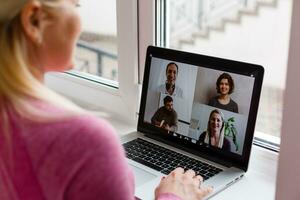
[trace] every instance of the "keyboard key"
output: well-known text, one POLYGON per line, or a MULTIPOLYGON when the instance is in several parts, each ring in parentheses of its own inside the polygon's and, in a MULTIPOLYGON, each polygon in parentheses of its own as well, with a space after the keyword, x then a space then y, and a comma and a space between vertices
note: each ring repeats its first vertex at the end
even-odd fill
POLYGON ((163 168, 161 167, 146 161, 141 159, 137 157, 133 158, 133 160, 144 165, 156 170, 159 171, 163 170, 163 168))

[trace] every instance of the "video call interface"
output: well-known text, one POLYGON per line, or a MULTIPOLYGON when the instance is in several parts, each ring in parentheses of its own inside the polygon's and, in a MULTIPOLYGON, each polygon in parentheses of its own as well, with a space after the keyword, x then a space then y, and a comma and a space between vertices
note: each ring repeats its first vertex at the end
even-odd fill
POLYGON ((144 122, 160 128, 171 135, 198 145, 204 146, 208 148, 214 148, 242 155, 245 136, 250 106, 254 83, 254 77, 237 74, 173 61, 152 57, 151 62, 150 73, 144 119, 144 122))

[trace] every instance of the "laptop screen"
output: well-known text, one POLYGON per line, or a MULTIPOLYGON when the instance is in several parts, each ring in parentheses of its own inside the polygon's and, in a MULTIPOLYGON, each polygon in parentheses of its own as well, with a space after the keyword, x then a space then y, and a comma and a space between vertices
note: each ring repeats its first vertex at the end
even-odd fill
POLYGON ((248 152, 249 146, 252 142, 258 103, 257 94, 259 99, 263 71, 261 67, 251 66, 251 64, 187 53, 153 47, 153 49, 148 50, 144 81, 143 93, 141 110, 142 116, 142 123, 159 134, 165 135, 180 140, 194 148, 204 149, 219 154, 227 155, 242 159, 248 152), (259 76, 260 84, 256 84, 259 76), (252 120, 253 123, 247 123, 252 120))

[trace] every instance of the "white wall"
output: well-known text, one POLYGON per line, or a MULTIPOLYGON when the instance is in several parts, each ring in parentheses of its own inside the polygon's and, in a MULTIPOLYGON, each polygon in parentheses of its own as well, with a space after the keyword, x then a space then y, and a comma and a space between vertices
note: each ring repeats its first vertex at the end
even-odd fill
POLYGON ((284 105, 282 129, 281 144, 280 148, 279 163, 277 181, 276 200, 300 200, 300 194, 299 185, 300 181, 300 161, 299 157, 300 147, 299 140, 300 142, 299 123, 300 115, 299 108, 300 96, 298 82, 299 82, 300 68, 300 22, 299 24, 300 16, 300 0, 294 0, 293 13, 293 18, 291 36, 290 49, 288 67, 285 98, 284 101, 284 105))
POLYGON ((212 31, 210 35, 209 39, 197 39, 196 44, 194 45, 183 45, 183 49, 187 51, 192 51, 200 53, 244 61, 263 65, 266 70, 264 81, 264 86, 272 86, 283 89, 285 87, 286 71, 288 51, 288 47, 290 28, 290 17, 292 2, 292 0, 278 0, 278 4, 276 8, 261 7, 260 11, 258 16, 243 16, 240 24, 233 24, 227 23, 224 32, 220 32, 212 31))

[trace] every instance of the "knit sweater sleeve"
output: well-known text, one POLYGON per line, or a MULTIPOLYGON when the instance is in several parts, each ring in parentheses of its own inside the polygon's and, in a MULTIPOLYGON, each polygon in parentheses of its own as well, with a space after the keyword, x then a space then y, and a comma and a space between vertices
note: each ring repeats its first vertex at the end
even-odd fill
POLYGON ((34 123, 27 126, 24 137, 26 140, 29 154, 31 158, 33 168, 45 199, 58 200, 96 200, 100 199, 119 200, 134 200, 134 177, 125 158, 125 154, 115 130, 105 121, 92 116, 86 115, 74 117, 61 121, 43 124, 38 124, 34 123))
POLYGON ((83 141, 81 145, 85 146, 85 152, 78 155, 79 162, 73 173, 72 177, 66 187, 64 194, 64 199, 77 200, 94 200, 99 199, 122 200, 134 200, 134 183, 133 175, 126 161, 124 152, 114 131, 110 125, 104 121, 90 119, 89 121, 86 121, 85 128, 85 138, 81 138, 83 141))

